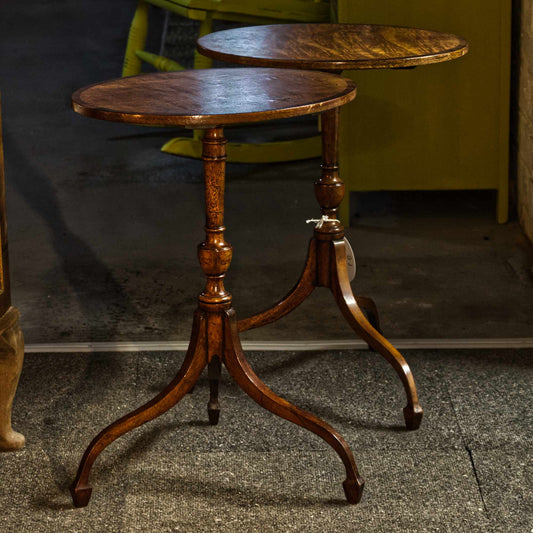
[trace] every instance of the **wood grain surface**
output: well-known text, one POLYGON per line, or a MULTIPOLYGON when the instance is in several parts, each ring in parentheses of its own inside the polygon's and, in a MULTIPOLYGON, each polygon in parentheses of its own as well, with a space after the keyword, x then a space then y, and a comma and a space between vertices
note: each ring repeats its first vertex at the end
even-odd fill
POLYGON ((446 61, 465 55, 468 50, 468 43, 461 38, 451 34, 419 29, 380 25, 328 24, 283 24, 239 28, 212 33, 198 39, 198 50, 208 57, 250 66, 276 67, 327 70, 347 70, 408 67, 446 61))
POLYGON ((329 73, 292 70, 242 68, 238 69, 211 69, 164 73, 156 73, 112 80, 77 90, 72 97, 72 106, 77 113, 94 118, 113 121, 149 125, 168 126, 205 127, 243 122, 252 122, 303 115, 325 111, 342 105, 354 99, 356 94, 356 86, 352 81, 329 73))

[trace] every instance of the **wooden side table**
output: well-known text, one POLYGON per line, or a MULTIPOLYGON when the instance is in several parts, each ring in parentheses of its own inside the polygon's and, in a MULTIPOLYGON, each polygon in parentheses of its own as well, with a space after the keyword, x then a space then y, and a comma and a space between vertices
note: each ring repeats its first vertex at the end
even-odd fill
MULTIPOLYGON (((272 0, 180 0, 139 0, 130 28, 122 73, 123 77, 141 74, 141 60, 150 64, 160 71, 177 71, 184 70, 183 66, 168 58, 145 51, 149 25, 149 4, 153 5, 178 15, 200 22, 199 37, 212 31, 214 19, 250 24, 270 24, 295 21, 306 22, 328 22, 334 10, 328 0, 285 0, 272 2, 272 0)), ((228 142, 226 147, 229 162, 260 163, 300 160, 320 156, 320 136, 307 138, 258 143, 248 143, 228 142)), ((201 131, 195 131, 192 137, 177 137, 170 140, 162 146, 161 151, 171 154, 200 159, 202 151, 201 131)), ((212 61, 196 52, 194 58, 194 68, 212 68, 212 61)))
MULTIPOLYGON (((335 24, 285 24, 242 28, 218 32, 202 37, 198 42, 198 50, 208 57, 244 65, 268 67, 314 69, 339 72, 344 71, 384 69, 404 69, 448 61, 466 55, 469 43, 452 34, 411 28, 381 25, 335 24)), ((384 181, 384 177, 361 176, 359 189, 376 190, 371 187, 367 189, 364 184, 368 182, 375 183, 379 180, 384 181)), ((347 223, 349 219, 349 196, 341 205, 340 218, 347 223)), ((349 185, 355 181, 353 164, 350 164, 349 185)), ((385 128, 386 124, 379 125, 372 128, 385 128)), ((395 88, 391 82, 390 93, 395 88)), ((344 124, 343 130, 347 131, 348 126, 344 124)), ((438 106, 440 101, 435 101, 434 105, 438 106)), ((343 150, 347 150, 345 141, 343 150)))
MULTIPOLYGON (((239 386, 262 407, 315 433, 331 445, 343 462, 347 477, 343 484, 347 500, 356 504, 362 496, 363 482, 358 474, 352 453, 344 439, 332 427, 313 415, 296 407, 278 396, 262 382, 249 365, 242 351, 231 295, 224 286, 224 278, 232 257, 232 247, 224 238, 224 198, 226 143, 223 133, 223 125, 305 115, 322 112, 326 122, 336 121, 338 107, 354 99, 356 88, 351 80, 327 73, 270 69, 210 69, 138 76, 102 83, 77 91, 72 98, 74 110, 82 115, 112 121, 161 126, 184 126, 190 128, 204 128, 203 145, 206 215, 206 240, 198 246, 199 261, 206 278, 206 286, 198 298, 198 308, 194 315, 190 344, 183 365, 173 381, 152 400, 108 426, 95 437, 85 452, 71 490, 75 506, 86 506, 90 498, 89 474, 96 458, 110 443, 127 432, 157 417, 176 405, 193 386, 208 365, 211 395, 208 407, 209 419, 212 424, 218 423, 218 382, 222 362, 239 386)), ((323 196, 336 201, 338 193, 330 194, 331 185, 336 190, 336 172, 334 168, 324 167, 322 183, 317 186, 323 196)))
MULTIPOLYGON (((451 60, 466 55, 469 43, 454 35, 418 29, 388 26, 340 24, 292 24, 248 27, 212 33, 198 40, 198 50, 209 57, 239 64, 264 67, 293 68, 335 72, 346 70, 409 68, 451 60)), ((338 173, 338 150, 339 116, 338 110, 323 116, 322 125, 323 148, 322 175, 315 184, 315 193, 323 215, 314 229, 303 274, 288 295, 272 307, 256 315, 239 321, 239 330, 243 331, 273 322, 292 311, 305 300, 316 287, 327 287, 332 291, 336 301, 346 320, 357 334, 375 351, 379 353, 391 364, 403 383, 407 398, 404 416, 407 429, 418 429, 423 415, 411 370, 403 357, 381 333, 376 305, 371 298, 353 295, 348 274, 346 241, 343 227, 338 217, 338 210, 345 192, 345 186, 338 173)))

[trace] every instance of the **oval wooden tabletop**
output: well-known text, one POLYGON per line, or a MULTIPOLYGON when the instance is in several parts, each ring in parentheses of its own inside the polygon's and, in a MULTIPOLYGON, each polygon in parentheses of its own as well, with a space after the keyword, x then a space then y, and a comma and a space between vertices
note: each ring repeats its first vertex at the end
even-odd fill
POLYGON ((466 55, 469 44, 461 38, 451 34, 419 29, 392 26, 343 24, 281 24, 238 28, 208 34, 198 40, 198 51, 209 57, 235 63, 254 66, 330 70, 349 70, 409 67, 446 61, 466 55))
POLYGON ((111 80, 77 90, 72 97, 72 107, 78 114, 106 120, 147 125, 199 127, 258 121, 304 115, 323 111, 337 107, 354 99, 356 94, 356 85, 350 80, 330 73, 295 70, 237 68, 233 69, 211 69, 149 74, 111 80))

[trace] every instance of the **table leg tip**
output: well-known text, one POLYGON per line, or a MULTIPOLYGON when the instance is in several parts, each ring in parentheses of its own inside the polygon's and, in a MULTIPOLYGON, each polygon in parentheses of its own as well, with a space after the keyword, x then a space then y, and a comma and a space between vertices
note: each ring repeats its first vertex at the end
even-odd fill
POLYGON ((5 435, 0 435, 0 452, 12 452, 17 451, 23 448, 25 444, 25 437, 21 434, 12 430, 5 435))
POLYGON ((208 413, 209 423, 211 425, 217 425, 219 421, 220 413, 220 409, 208 409, 208 413))
POLYGON ((364 485, 364 480, 359 477, 355 479, 347 479, 343 482, 343 486, 346 498, 349 504, 357 504, 361 499, 363 493, 364 485))
POLYGON ((92 488, 88 486, 84 487, 79 487, 74 483, 70 488, 70 490, 74 506, 78 508, 87 506, 89 502, 92 492, 92 488))
POLYGON ((417 430, 420 426, 422 421, 423 415, 423 410, 421 406, 417 405, 413 407, 408 405, 403 410, 405 422, 407 430, 417 430))

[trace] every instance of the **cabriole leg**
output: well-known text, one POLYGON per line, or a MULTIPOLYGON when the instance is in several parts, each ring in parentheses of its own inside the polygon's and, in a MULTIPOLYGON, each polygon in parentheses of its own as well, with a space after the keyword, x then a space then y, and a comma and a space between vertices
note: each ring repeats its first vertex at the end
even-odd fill
POLYGON ((408 403, 403 412, 407 429, 414 430, 419 428, 424 413, 419 403, 415 382, 409 366, 403 357, 393 345, 374 328, 364 315, 353 294, 346 269, 346 253, 344 241, 333 243, 334 249, 335 265, 332 269, 332 284, 331 288, 337 303, 346 320, 356 333, 376 352, 380 353, 392 366, 400 378, 405 390, 408 403))
POLYGON ((161 415, 177 404, 197 381, 206 365, 205 343, 206 333, 205 318, 201 312, 197 311, 194 319, 190 345, 185 359, 179 372, 169 385, 152 400, 108 426, 95 437, 86 450, 80 464, 76 478, 70 489, 75 507, 83 507, 87 505, 91 497, 92 489, 89 484, 89 477, 93 464, 101 452, 115 440, 126 433, 161 415))
POLYGON ((343 486, 349 503, 357 503, 362 496, 363 482, 358 473, 352 453, 344 439, 330 426, 315 416, 296 407, 276 395, 257 377, 246 360, 241 348, 235 314, 231 306, 231 297, 223 285, 223 280, 231 260, 231 246, 224 240, 224 184, 225 162, 225 141, 221 129, 207 130, 203 140, 204 178, 206 189, 206 241, 199 248, 200 262, 207 279, 206 288, 200 296, 200 307, 211 312, 212 327, 208 329, 208 352, 211 363, 221 356, 228 370, 237 383, 249 396, 266 409, 317 434, 332 446, 342 459, 346 470, 346 479, 343 486))
POLYGON ((25 439, 23 435, 13 430, 11 422, 12 405, 22 369, 24 354, 24 340, 22 332, 18 324, 19 313, 16 308, 10 307, 0 319, 0 452, 6 452, 19 450, 25 445, 25 439))
POLYGON ((224 362, 230 374, 241 388, 245 392, 259 405, 269 411, 314 433, 326 441, 337 453, 343 462, 346 472, 346 479, 343 483, 344 492, 348 502, 354 504, 360 501, 365 481, 359 476, 353 455, 348 445, 341 435, 328 424, 317 417, 295 406, 277 395, 264 384, 251 368, 243 353, 238 334, 237 323, 233 309, 226 312, 225 341, 225 355, 224 362))
POLYGON ((417 429, 421 423, 423 411, 419 403, 415 383, 410 369, 404 358, 380 332, 376 306, 371 299, 364 297, 357 297, 353 295, 347 268, 346 247, 344 240, 344 229, 337 219, 337 212, 344 195, 344 185, 339 176, 338 155, 339 109, 324 113, 322 122, 323 150, 322 177, 315 183, 315 192, 323 214, 328 220, 324 221, 315 228, 315 237, 318 242, 318 249, 323 251, 322 256, 318 258, 318 279, 320 284, 331 289, 338 305, 348 323, 354 330, 369 346, 373 350, 379 353, 391 364, 401 380, 405 390, 408 404, 404 409, 404 416, 407 429, 417 429), (362 311, 362 307, 369 315, 368 319, 362 311))

